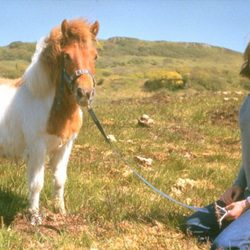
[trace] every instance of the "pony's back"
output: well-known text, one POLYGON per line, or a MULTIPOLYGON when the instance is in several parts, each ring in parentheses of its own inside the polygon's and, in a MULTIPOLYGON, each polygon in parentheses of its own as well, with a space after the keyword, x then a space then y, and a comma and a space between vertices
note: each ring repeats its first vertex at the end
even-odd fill
POLYGON ((42 40, 36 45, 36 50, 31 63, 25 72, 18 84, 1 84, 0 87, 0 156, 11 158, 26 158, 26 152, 28 147, 32 146, 33 141, 37 140, 39 136, 45 136, 47 122, 54 98, 55 90, 50 83, 49 77, 43 64, 40 59, 40 55, 45 47, 44 40, 42 40))

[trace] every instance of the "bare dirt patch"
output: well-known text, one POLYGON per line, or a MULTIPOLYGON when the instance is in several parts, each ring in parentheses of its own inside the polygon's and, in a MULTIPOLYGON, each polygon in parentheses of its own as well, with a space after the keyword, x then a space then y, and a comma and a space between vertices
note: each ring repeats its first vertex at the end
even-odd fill
POLYGON ((232 104, 228 105, 218 108, 212 111, 208 112, 208 115, 213 124, 219 125, 234 126, 238 126, 239 107, 232 104))
POLYGON ((117 105, 134 104, 142 104, 140 105, 149 104, 157 104, 162 103, 160 104, 165 104, 169 103, 172 99, 173 98, 169 95, 168 94, 159 92, 159 93, 154 94, 149 96, 147 95, 144 96, 136 99, 133 97, 134 98, 128 97, 117 100, 110 101, 112 105, 117 105))
POLYGON ((66 232, 73 234, 77 234, 86 230, 87 226, 86 225, 86 221, 79 215, 72 214, 66 215, 56 214, 46 209, 42 213, 42 224, 38 226, 33 226, 31 225, 27 214, 17 214, 12 223, 10 227, 12 230, 28 234, 29 235, 37 232, 41 233, 50 237, 54 237, 62 234, 66 232))

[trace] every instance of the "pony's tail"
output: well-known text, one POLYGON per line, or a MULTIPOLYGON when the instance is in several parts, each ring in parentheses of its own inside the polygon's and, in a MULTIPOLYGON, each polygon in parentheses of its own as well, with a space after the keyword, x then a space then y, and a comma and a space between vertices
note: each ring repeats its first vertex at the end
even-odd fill
POLYGON ((249 41, 247 48, 245 49, 244 56, 244 62, 241 69, 240 74, 242 76, 246 77, 250 79, 250 43, 249 41))

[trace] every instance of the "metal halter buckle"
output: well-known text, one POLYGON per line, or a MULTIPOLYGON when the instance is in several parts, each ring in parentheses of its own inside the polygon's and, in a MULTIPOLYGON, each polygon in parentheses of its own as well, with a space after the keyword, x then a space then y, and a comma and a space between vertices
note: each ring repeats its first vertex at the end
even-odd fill
POLYGON ((76 77, 80 76, 84 74, 91 75, 89 71, 90 70, 84 69, 79 69, 75 71, 74 76, 76 77))

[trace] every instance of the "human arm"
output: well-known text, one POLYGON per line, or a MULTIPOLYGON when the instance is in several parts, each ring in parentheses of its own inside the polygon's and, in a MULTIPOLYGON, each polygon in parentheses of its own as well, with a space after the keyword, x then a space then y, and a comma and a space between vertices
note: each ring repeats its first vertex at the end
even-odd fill
POLYGON ((221 195, 220 200, 224 202, 227 206, 228 205, 239 200, 239 199, 243 193, 243 189, 239 186, 233 186, 229 188, 221 195))
POLYGON ((224 202, 224 203, 228 205, 239 200, 243 194, 245 189, 247 185, 245 173, 243 166, 240 169, 236 179, 233 184, 233 186, 229 188, 221 195, 220 200, 224 202))
POLYGON ((247 197, 249 198, 240 201, 234 202, 227 206, 226 205, 226 209, 228 212, 226 218, 228 220, 234 220, 238 218, 243 212, 250 208, 250 202, 249 204, 250 197, 247 197))
POLYGON ((247 186, 247 182, 244 168, 242 165, 238 173, 237 177, 234 182, 233 185, 234 186, 238 186, 242 188, 244 190, 247 186))

